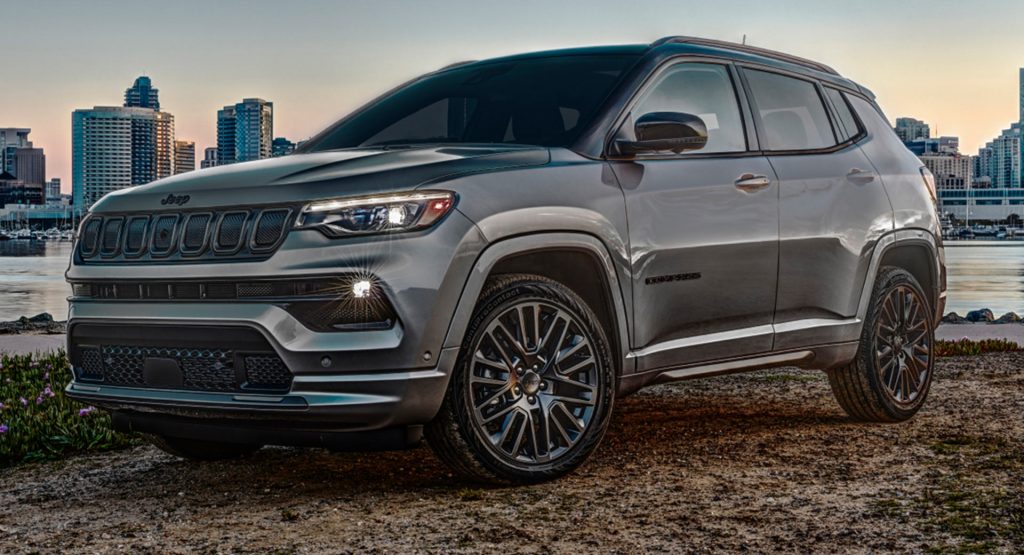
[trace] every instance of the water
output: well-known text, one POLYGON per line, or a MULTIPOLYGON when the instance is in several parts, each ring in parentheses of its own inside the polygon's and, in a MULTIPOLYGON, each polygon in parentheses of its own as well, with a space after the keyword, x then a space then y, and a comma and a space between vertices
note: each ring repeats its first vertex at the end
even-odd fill
POLYGON ((67 268, 71 250, 71 242, 49 242, 22 240, 0 241, 0 321, 14 320, 22 316, 32 316, 41 312, 49 312, 56 320, 64 320, 67 316, 67 298, 70 293, 70 287, 64 280, 64 273, 67 268))
POLYGON ((968 311, 989 307, 997 317, 1007 312, 1024 313, 1024 242, 1009 241, 946 242, 947 286, 947 312, 954 311, 964 316, 968 311))
MULTIPOLYGON (((947 242, 948 294, 947 311, 955 311, 963 315, 968 311, 980 308, 990 308, 997 316, 1010 311, 1024 314, 1024 242, 971 242, 947 242)), ((30 316, 43 312, 50 312, 57 320, 65 319, 67 314, 66 297, 71 293, 63 275, 67 267, 71 249, 71 242, 49 242, 13 240, 0 242, 0 321, 12 320, 24 315, 30 316)))

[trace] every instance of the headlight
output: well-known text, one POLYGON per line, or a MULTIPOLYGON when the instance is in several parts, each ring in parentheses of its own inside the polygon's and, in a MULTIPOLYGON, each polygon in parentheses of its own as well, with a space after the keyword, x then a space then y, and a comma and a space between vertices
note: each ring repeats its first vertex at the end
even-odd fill
POLYGON ((316 229, 331 237, 338 237, 419 230, 431 226, 448 213, 454 205, 454 194, 446 191, 419 191, 388 195, 337 199, 313 202, 305 207, 296 222, 296 227, 302 229, 316 229))

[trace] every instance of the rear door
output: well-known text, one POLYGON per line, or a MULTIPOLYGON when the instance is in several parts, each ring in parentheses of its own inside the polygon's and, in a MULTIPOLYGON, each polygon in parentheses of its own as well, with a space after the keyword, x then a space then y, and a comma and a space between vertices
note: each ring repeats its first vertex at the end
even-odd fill
POLYGON ((772 341, 772 315, 775 303, 778 256, 778 182, 767 159, 749 147, 745 99, 737 94, 738 75, 729 63, 680 62, 659 72, 637 99, 618 134, 631 136, 634 119, 651 112, 680 112, 700 116, 709 129, 709 141, 703 149, 676 154, 649 154, 611 164, 624 191, 627 209, 633 278, 636 359, 639 371, 771 351, 772 341))
POLYGON ((892 210, 879 175, 856 142, 863 136, 861 125, 853 115, 841 91, 799 76, 745 67, 743 74, 750 96, 760 141, 779 180, 780 245, 778 290, 775 313, 776 351, 847 340, 858 328, 855 317, 873 246, 880 236, 892 229, 892 210))

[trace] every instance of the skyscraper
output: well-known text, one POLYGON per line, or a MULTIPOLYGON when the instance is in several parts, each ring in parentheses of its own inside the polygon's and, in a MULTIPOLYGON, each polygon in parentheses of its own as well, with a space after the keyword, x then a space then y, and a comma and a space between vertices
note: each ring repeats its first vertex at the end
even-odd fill
POLYGON ((195 170, 195 143, 191 141, 178 140, 174 144, 175 161, 174 166, 174 174, 179 174, 195 170))
POLYGON ((922 121, 914 118, 906 117, 901 117, 896 120, 895 132, 900 139, 906 143, 920 139, 926 139, 930 138, 930 129, 929 125, 922 121))
POLYGON ((1024 124, 1024 68, 1019 68, 1019 122, 1024 124))
POLYGON ((147 76, 140 76, 134 82, 132 87, 126 89, 124 97, 124 107, 138 107, 149 108, 158 111, 160 110, 158 95, 158 89, 152 87, 151 79, 147 76))
POLYGON ((262 159, 271 157, 272 151, 273 121, 273 103, 257 98, 246 98, 242 102, 227 106, 218 111, 217 129, 218 133, 218 165, 262 159))
POLYGON ((236 126, 235 107, 233 105, 223 107, 217 114, 217 165, 225 165, 235 163, 236 126))
POLYGON ((173 166, 173 116, 147 108, 131 107, 97 107, 90 109, 78 109, 72 115, 72 186, 75 206, 87 208, 107 193, 129 186, 144 184, 171 173, 173 166))

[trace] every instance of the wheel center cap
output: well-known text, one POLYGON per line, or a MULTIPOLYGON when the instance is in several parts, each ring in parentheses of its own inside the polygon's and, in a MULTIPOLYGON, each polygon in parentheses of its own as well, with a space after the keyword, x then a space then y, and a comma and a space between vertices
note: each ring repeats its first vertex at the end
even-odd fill
POLYGON ((523 376, 521 379, 521 383, 525 393, 528 395, 535 395, 540 388, 541 378, 536 372, 528 371, 523 376))

